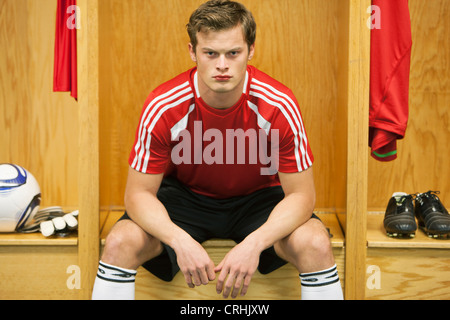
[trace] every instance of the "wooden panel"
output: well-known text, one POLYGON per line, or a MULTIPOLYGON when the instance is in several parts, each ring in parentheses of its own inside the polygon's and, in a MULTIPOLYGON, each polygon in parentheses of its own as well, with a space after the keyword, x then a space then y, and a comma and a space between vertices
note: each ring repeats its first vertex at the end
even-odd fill
POLYGON ((256 45, 256 53, 252 64, 284 83, 293 90, 299 102, 308 135, 315 158, 314 171, 316 186, 317 200, 316 205, 320 208, 332 208, 345 201, 345 188, 341 187, 345 179, 346 140, 335 137, 345 138, 340 133, 346 134, 344 125, 338 120, 341 115, 337 105, 339 67, 346 64, 346 60, 341 60, 341 53, 344 46, 338 41, 342 32, 341 21, 346 25, 348 21, 342 21, 340 15, 341 1, 294 0, 290 1, 268 1, 247 1, 249 7, 254 14, 259 27, 256 45))
MULTIPOLYGON (((337 83, 336 108, 336 114, 333 149, 336 154, 332 162, 335 166, 335 171, 328 183, 332 184, 336 193, 334 204, 337 213, 341 215, 341 213, 346 211, 346 203, 347 199, 346 195, 347 187, 347 149, 348 121, 349 67, 349 16, 350 14, 348 1, 341 1, 337 13, 337 22, 339 26, 339 31, 337 35, 338 50, 337 51, 337 62, 338 62, 336 79, 337 83)), ((341 223, 345 231, 345 218, 341 223)))
POLYGON ((53 300, 78 299, 79 291, 73 286, 69 278, 72 274, 68 267, 77 265, 77 246, 0 246, 0 300, 53 300), (70 286, 67 285, 69 280, 70 286))
POLYGON ((444 205, 450 208, 450 180, 446 178, 450 176, 449 160, 450 156, 450 83, 450 66, 448 59, 450 52, 450 45, 448 40, 450 25, 450 0, 431 0, 426 2, 419 0, 409 0, 412 23, 412 34, 413 40, 410 81, 410 113, 407 131, 404 139, 398 142, 398 159, 388 163, 381 163, 371 159, 369 163, 369 208, 375 210, 385 208, 393 192, 401 191, 409 193, 424 192, 431 190, 440 190, 444 205))
MULTIPOLYGON (((135 132, 143 102, 150 91, 163 82, 195 65, 188 56, 187 44, 189 40, 184 27, 192 11, 203 1, 199 0, 140 1, 100 0, 100 151, 100 173, 101 205, 109 207, 122 206, 128 166, 127 161, 134 139, 135 132)), ((299 101, 316 161, 314 165, 317 191, 317 207, 334 208, 336 201, 345 202, 345 189, 341 188, 345 181, 345 140, 335 137, 345 137, 347 128, 336 120, 342 111, 336 111, 339 69, 346 61, 341 61, 343 48, 337 35, 341 32, 339 14, 341 0, 324 1, 310 0, 247 0, 242 1, 254 14, 258 24, 256 54, 251 63, 292 88, 299 101)))
POLYGON ((23 166, 35 176, 40 185, 42 194, 42 206, 74 206, 78 205, 77 182, 78 150, 78 113, 76 101, 67 93, 53 93, 53 67, 56 1, 50 0, 5 0, 0 3, 0 75, 0 126, 2 130, 0 137, 0 162, 12 162, 23 166))
POLYGON ((190 13, 203 1, 137 1, 107 0, 100 1, 99 32, 100 46, 99 50, 100 60, 100 160, 101 168, 100 175, 101 204, 105 206, 123 205, 123 198, 128 168, 128 158, 134 139, 136 128, 144 101, 152 89, 192 66, 187 49, 188 39, 185 27, 190 13))
POLYGON ((403 299, 406 300, 411 299, 418 300, 431 299, 446 300, 450 299, 450 292, 448 287, 450 276, 450 251, 446 249, 393 249, 369 248, 367 255, 367 266, 376 266, 377 268, 367 274, 367 279, 369 286, 366 285, 366 299, 398 300, 403 299), (375 280, 369 279, 370 276, 379 278, 375 280), (378 280, 379 289, 375 285, 378 280), (375 272, 380 272, 376 275, 375 276, 375 272))
POLYGON ((369 214, 367 235, 368 247, 366 265, 366 280, 365 287, 366 299, 382 299, 386 300, 411 299, 450 299, 450 294, 448 288, 448 279, 450 279, 450 241, 429 238, 419 229, 414 239, 396 239, 387 236, 383 224, 384 214, 369 214))

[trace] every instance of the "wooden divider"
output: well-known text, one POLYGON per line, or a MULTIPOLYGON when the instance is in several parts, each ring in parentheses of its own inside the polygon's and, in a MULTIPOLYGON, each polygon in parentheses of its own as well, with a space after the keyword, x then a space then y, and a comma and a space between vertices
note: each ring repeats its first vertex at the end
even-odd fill
POLYGON ((346 278, 345 295, 346 299, 363 299, 365 294, 364 284, 365 278, 367 211, 367 175, 368 155, 367 151, 368 135, 369 69, 370 63, 370 31, 367 27, 367 8, 371 5, 370 1, 358 0, 350 0, 349 4, 348 73, 348 97, 347 104, 348 108, 347 161, 347 197, 345 230, 346 244, 346 261, 345 268, 346 278))
POLYGON ((82 271, 81 276, 81 282, 80 299, 90 299, 99 259, 99 167, 99 154, 98 150, 99 142, 98 126, 99 122, 99 95, 98 91, 99 85, 98 58, 98 0, 77 0, 81 13, 81 29, 77 31, 78 43, 78 66, 79 116, 80 133, 79 138, 79 209, 78 256, 79 266, 82 271))

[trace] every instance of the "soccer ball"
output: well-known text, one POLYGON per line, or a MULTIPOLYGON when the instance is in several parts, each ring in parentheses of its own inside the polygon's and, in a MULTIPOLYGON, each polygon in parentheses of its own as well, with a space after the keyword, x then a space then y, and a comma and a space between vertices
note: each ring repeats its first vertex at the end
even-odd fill
POLYGON ((0 164, 0 232, 12 232, 19 231, 32 221, 34 216, 39 209, 41 197, 40 188, 38 183, 31 173, 22 167, 12 164, 0 164))

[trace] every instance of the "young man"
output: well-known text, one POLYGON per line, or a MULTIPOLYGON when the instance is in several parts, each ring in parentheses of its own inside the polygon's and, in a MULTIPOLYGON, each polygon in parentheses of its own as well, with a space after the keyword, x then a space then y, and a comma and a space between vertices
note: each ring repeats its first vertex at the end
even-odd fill
POLYGON ((136 140, 129 159, 130 166, 125 195, 126 214, 113 228, 107 238, 93 292, 93 299, 133 299, 136 269, 141 265, 162 279, 170 281, 180 269, 189 287, 204 285, 217 278, 216 291, 225 297, 243 295, 247 292, 252 276, 258 267, 260 273, 268 273, 288 262, 292 263, 300 273, 303 299, 342 299, 342 292, 326 228, 312 212, 315 204, 315 193, 312 168, 313 158, 297 102, 291 91, 280 83, 248 64, 254 55, 256 27, 252 14, 239 3, 226 0, 211 0, 199 7, 192 15, 187 27, 190 38, 189 53, 196 66, 155 89, 146 100, 136 134, 136 140), (235 240, 237 244, 216 267, 200 243, 211 238, 227 238, 235 240))

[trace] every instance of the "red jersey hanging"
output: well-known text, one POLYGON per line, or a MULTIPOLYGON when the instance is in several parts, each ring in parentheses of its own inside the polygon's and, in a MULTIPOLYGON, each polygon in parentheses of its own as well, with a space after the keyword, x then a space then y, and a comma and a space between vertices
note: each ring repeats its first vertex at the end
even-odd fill
POLYGON ((408 0, 372 0, 372 7, 379 21, 371 26, 371 52, 370 85, 369 137, 369 142, 372 157, 381 161, 390 161, 397 158, 397 140, 404 137, 407 125, 409 109, 408 101, 409 97, 409 79, 412 41, 411 36, 411 24, 408 4, 408 0))
POLYGON ((78 11, 76 4, 76 0, 57 0, 56 27, 54 62, 53 92, 64 91, 62 92, 71 91, 71 96, 77 99, 77 54, 76 29, 79 27, 76 23, 78 11))

